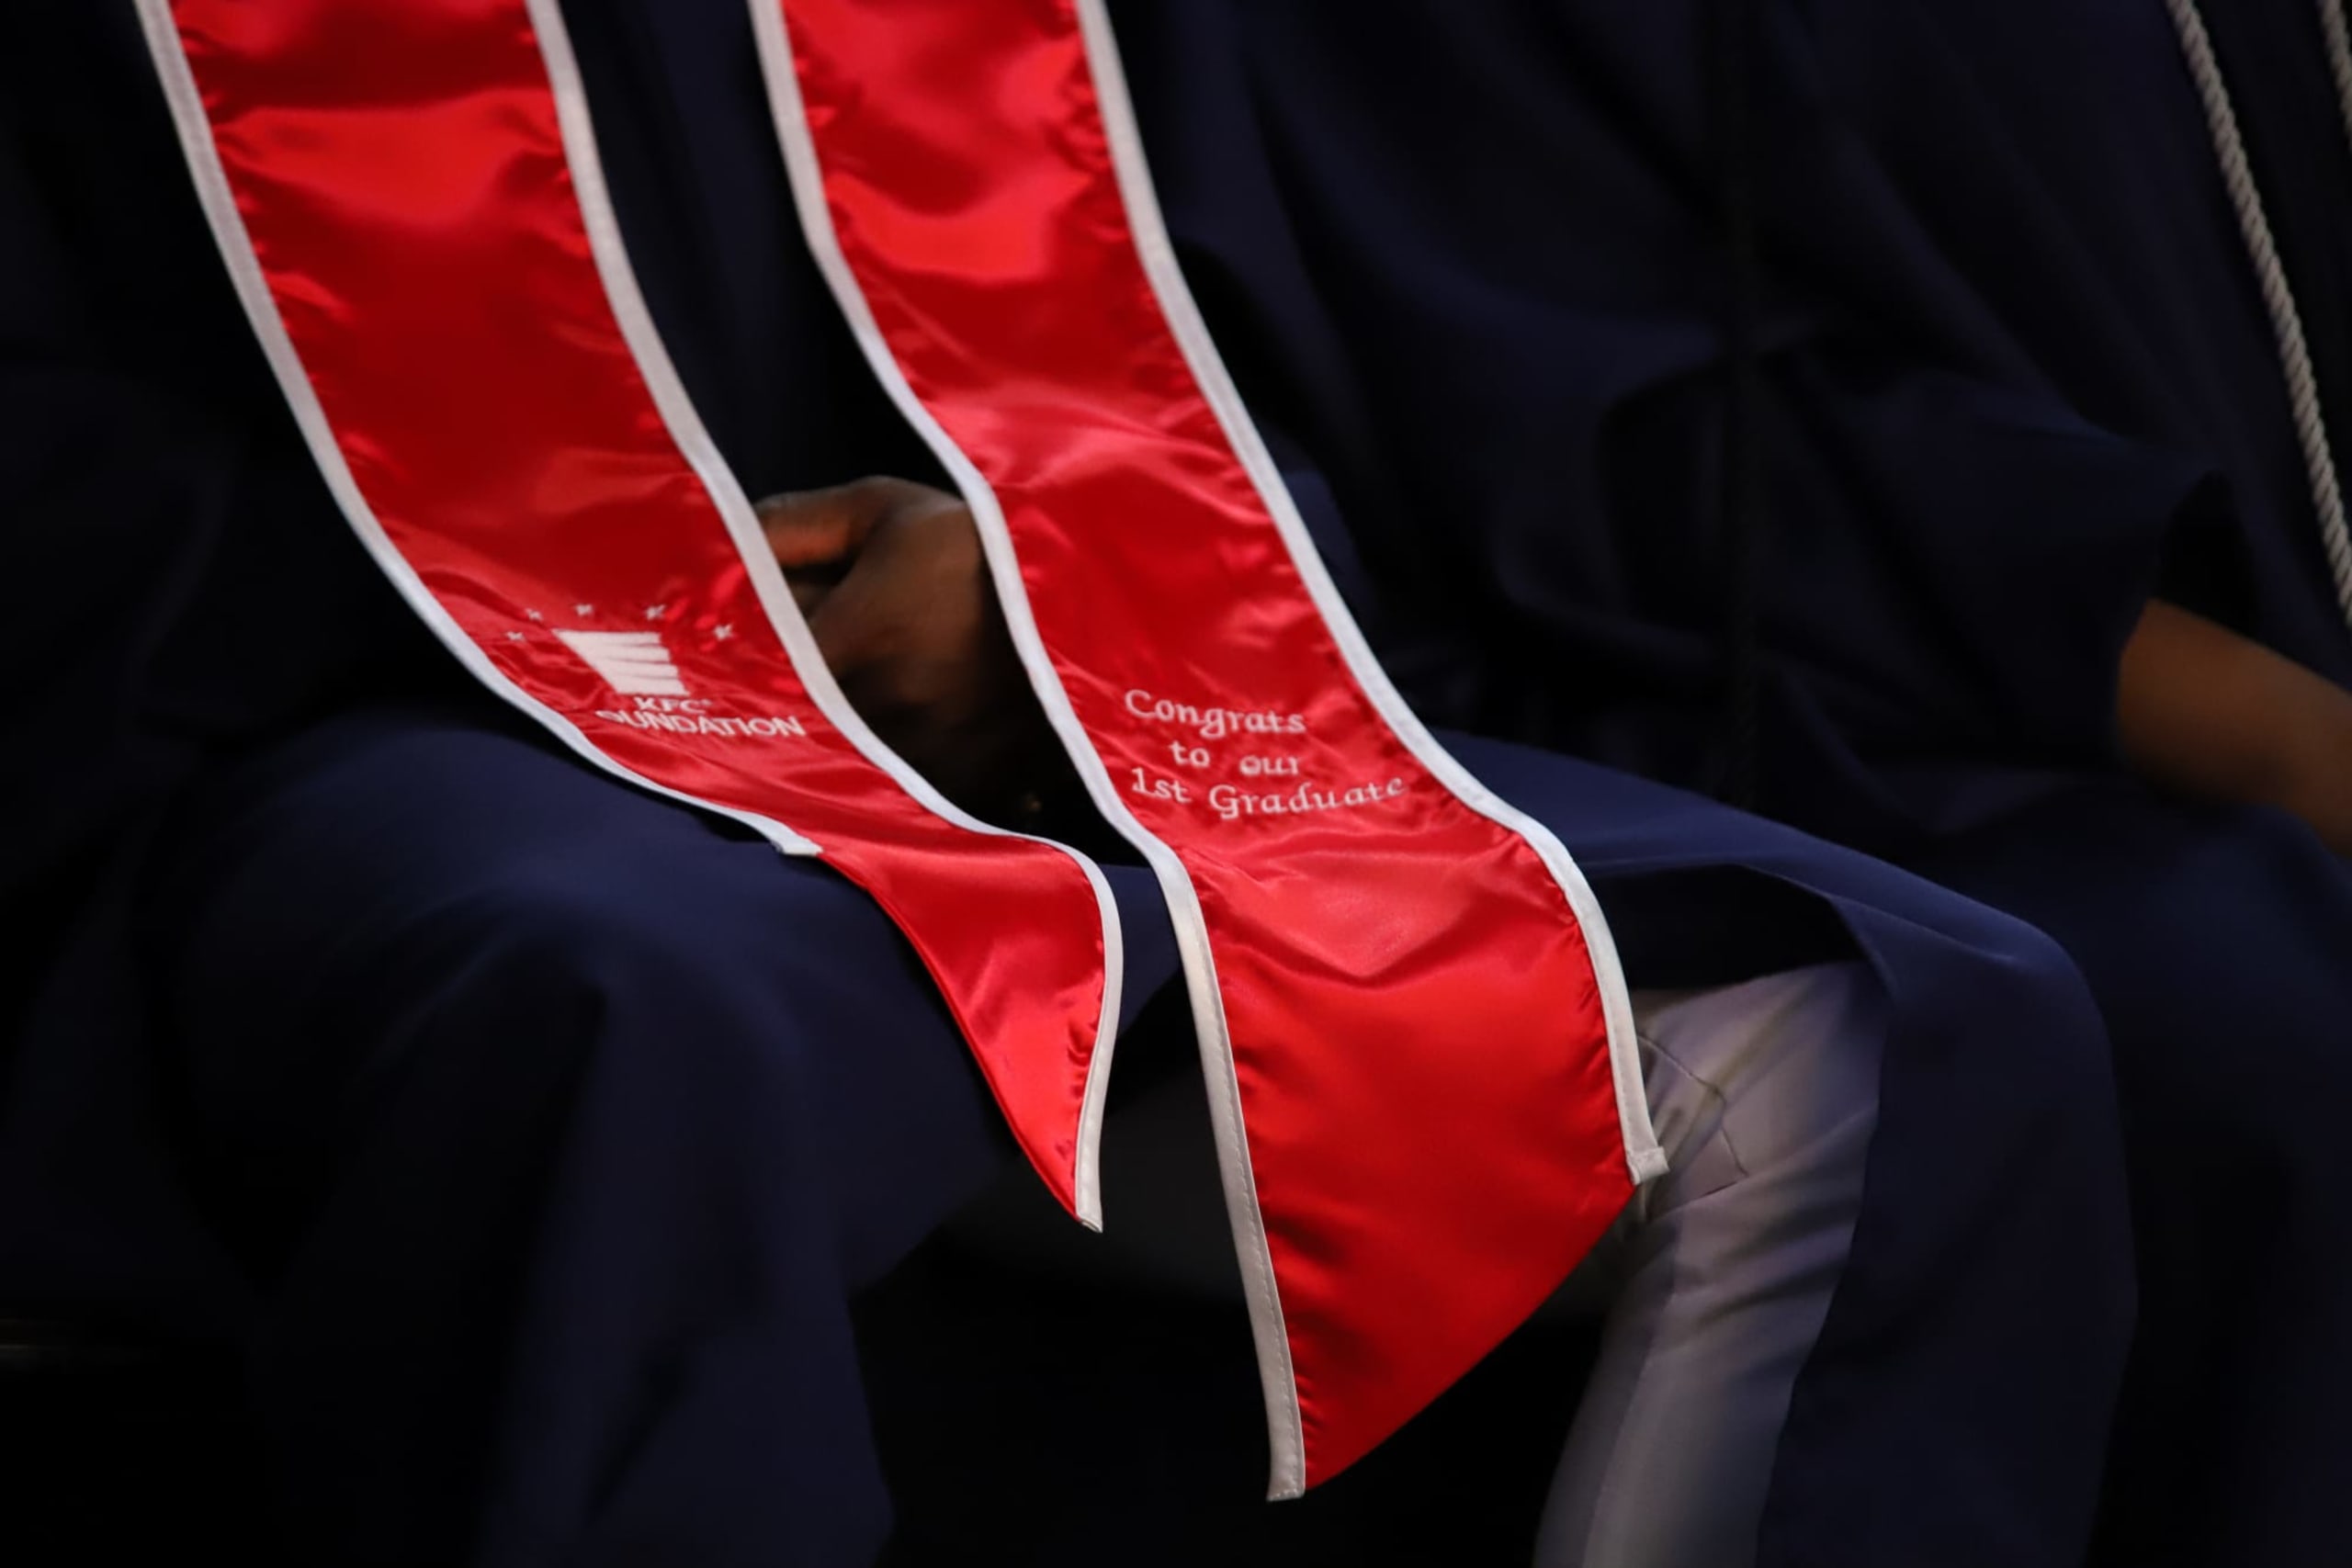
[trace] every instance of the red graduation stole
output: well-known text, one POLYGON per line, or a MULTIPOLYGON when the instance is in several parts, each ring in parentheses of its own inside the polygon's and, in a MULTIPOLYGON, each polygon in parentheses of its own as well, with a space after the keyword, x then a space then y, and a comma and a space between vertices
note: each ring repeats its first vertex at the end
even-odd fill
MULTIPOLYGON (((1448 758, 1400 702, 1339 599, 1177 272, 1098 0, 749 0, 807 236, 881 380, 955 475, 981 527, 1005 613, 1041 700, 1102 809, 1157 872, 1178 931, 1267 1395, 1274 1493, 1287 1495, 1351 1464, 1445 1388, 1555 1290, 1662 1159, 1646 1120, 1624 989, 1599 909, 1563 846, 1448 758)), ((478 679, 600 768, 755 827, 787 854, 821 855, 883 904, 936 982, 1027 1156, 1066 1207, 1099 1223, 1095 1152, 1121 973, 1116 915, 1097 869, 1068 849, 961 816, 866 731, 829 679, 740 491, 685 399, 630 275, 556 0, 139 0, 192 172, 254 324, 343 512, 410 603, 478 679)))

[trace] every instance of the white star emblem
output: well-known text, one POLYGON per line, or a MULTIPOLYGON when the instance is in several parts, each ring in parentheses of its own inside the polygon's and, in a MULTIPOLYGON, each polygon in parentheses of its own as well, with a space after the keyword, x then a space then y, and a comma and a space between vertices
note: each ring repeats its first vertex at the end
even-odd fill
POLYGON ((573 607, 573 612, 576 616, 584 617, 588 616, 594 613, 594 607, 592 604, 576 604, 573 607))
POLYGON ((518 642, 526 640, 525 632, 510 630, 504 634, 509 640, 518 642))
POLYGON ((535 609, 526 610, 526 618, 533 622, 541 622, 544 618, 542 613, 535 609))
POLYGON ((714 636, 718 640, 727 640, 732 637, 734 634, 734 629, 730 624, 720 624, 714 628, 714 636))
POLYGON ((657 604, 647 607, 644 618, 650 621, 661 619, 665 614, 669 605, 665 604, 657 604))

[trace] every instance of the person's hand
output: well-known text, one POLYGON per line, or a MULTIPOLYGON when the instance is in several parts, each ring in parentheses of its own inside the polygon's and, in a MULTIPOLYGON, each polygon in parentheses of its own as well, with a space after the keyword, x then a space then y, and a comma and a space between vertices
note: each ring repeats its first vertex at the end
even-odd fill
POLYGON ((756 506, 765 536, 842 692, 877 735, 953 800, 978 814, 1002 817, 1030 789, 1034 775, 1056 755, 1054 742, 1003 625, 972 516, 958 498, 930 487, 896 479, 870 478, 831 489, 771 497, 756 506))
POLYGON ((2352 857, 2352 694, 2245 637, 2172 605, 2152 603, 2124 650, 2119 690, 2119 728, 2126 753, 2142 773, 2179 790, 2209 798, 2275 806, 2301 818, 2339 854, 2352 857))

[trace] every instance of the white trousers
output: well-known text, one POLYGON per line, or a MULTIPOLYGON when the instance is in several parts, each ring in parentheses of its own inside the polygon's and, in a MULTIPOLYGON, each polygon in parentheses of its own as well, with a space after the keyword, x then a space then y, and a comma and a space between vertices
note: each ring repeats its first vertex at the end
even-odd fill
MULTIPOLYGON (((1886 1015, 1883 995, 1865 967, 1853 963, 1791 971, 1727 988, 1634 996, 1645 1087, 1670 1172, 1647 1185, 1546 1312, 1605 1316, 1600 1348, 1555 1476, 1540 1534, 1537 1568, 1745 1568, 1751 1561, 1778 1441, 1797 1375, 1818 1335, 1851 1243, 1876 1111, 1886 1015)), ((1213 1146, 1196 1085, 1182 1084, 1118 1110, 1105 1129, 1106 1235, 1082 1238, 1031 1180, 1005 1190, 958 1224, 967 1243, 1035 1265, 1239 1300, 1213 1146)))
POLYGON ((1608 1303, 1601 1347, 1554 1483, 1538 1544, 1538 1568, 1741 1568, 1751 1562, 1778 1439, 1798 1372, 1818 1336, 1851 1242, 1875 1114, 1886 1020, 1883 996, 1867 969, 1853 964, 1791 972, 1726 989, 1635 998, 1645 1083, 1670 1172, 1649 1185, 1567 1288, 1571 1299, 1608 1303))

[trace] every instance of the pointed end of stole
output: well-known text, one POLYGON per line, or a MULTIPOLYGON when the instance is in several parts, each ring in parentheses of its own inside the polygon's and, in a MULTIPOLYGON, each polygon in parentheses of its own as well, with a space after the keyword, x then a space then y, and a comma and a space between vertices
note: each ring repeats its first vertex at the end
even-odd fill
POLYGON ((1103 1228, 1103 1221, 1099 1143, 1098 1137, 1082 1140, 1080 1153, 1074 1164, 1070 1189, 1064 1206, 1081 1225, 1091 1232, 1100 1233, 1103 1228))
POLYGON ((1294 1501, 1303 1497, 1311 1485, 1303 1444, 1287 1444, 1278 1439, 1273 1449, 1267 1497, 1270 1503, 1294 1501))

